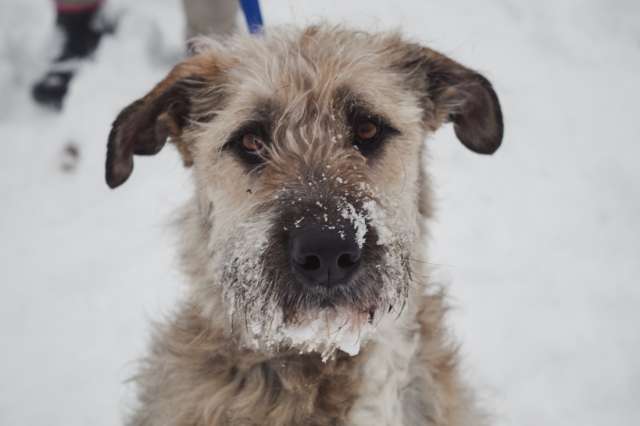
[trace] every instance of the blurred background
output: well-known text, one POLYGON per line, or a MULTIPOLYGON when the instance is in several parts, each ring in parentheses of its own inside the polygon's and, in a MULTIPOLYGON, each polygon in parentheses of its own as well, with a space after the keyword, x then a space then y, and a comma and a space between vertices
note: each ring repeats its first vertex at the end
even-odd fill
MULTIPOLYGON (((512 0, 314 1, 262 0, 265 25, 313 23, 321 18, 373 31, 399 29, 411 39, 423 42, 484 73, 493 83, 504 107, 506 134, 502 149, 493 157, 480 157, 461 147, 448 125, 428 141, 438 209, 430 247, 436 281, 449 287, 453 308, 449 325, 462 344, 465 371, 498 425, 638 425, 640 416, 640 1, 512 0)), ((184 288, 176 266, 174 232, 170 225, 175 211, 191 194, 190 178, 173 149, 164 149, 157 157, 137 160, 135 173, 128 185, 111 192, 104 182, 105 147, 110 123, 122 107, 147 92, 184 54, 184 19, 180 0, 109 0, 107 7, 118 22, 116 33, 103 37, 93 59, 77 70, 62 110, 53 111, 33 103, 30 87, 47 70, 60 45, 54 31, 54 7, 50 0, 1 0, 0 5, 0 425, 119 425, 132 401, 130 378, 149 338, 150 323, 168 313, 184 288)))

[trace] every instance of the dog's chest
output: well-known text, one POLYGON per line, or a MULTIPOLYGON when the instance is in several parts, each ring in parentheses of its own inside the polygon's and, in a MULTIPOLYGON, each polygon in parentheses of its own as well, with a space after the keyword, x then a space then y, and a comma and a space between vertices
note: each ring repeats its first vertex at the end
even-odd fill
POLYGON ((405 325, 404 321, 400 319, 390 319, 386 324, 382 324, 374 342, 374 346, 363 368, 363 375, 360 394, 351 410, 348 425, 353 426, 411 426, 405 422, 405 418, 414 418, 405 411, 412 408, 403 399, 403 391, 408 385, 412 378, 410 367, 412 359, 416 351, 419 340, 418 332, 405 325))

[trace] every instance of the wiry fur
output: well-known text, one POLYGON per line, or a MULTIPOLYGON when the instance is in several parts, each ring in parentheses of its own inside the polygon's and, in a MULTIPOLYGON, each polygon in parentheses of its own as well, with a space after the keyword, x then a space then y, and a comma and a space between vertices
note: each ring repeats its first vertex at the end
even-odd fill
POLYGON ((113 188, 128 179, 133 167, 133 154, 152 154, 161 148, 168 134, 188 165, 193 165, 196 192, 181 218, 182 264, 190 285, 188 296, 170 321, 156 330, 151 351, 136 379, 139 386, 139 406, 128 423, 135 426, 180 425, 308 425, 469 426, 484 423, 458 373, 456 347, 449 342, 443 319, 446 311, 442 294, 429 287, 423 244, 428 232, 424 221, 431 215, 430 186, 422 162, 425 136, 446 121, 454 121, 459 139, 473 151, 488 153, 498 148, 503 132, 498 100, 486 79, 436 52, 404 41, 395 34, 376 35, 320 25, 301 31, 293 29, 271 30, 265 37, 236 36, 222 43, 201 40, 195 56, 178 65, 151 93, 124 110, 115 122, 109 142, 107 181, 113 188), (362 267, 350 286, 311 289, 298 284, 287 263, 286 251, 288 234, 306 220, 333 230, 356 229, 363 247, 362 267), (348 116, 357 107, 385 118, 396 130, 375 157, 366 158, 352 146, 348 116), (262 166, 248 167, 229 148, 234 133, 250 122, 267 123, 270 142, 262 166), (319 315, 329 322, 343 317, 363 347, 351 357, 333 336, 295 340, 290 332, 319 315))

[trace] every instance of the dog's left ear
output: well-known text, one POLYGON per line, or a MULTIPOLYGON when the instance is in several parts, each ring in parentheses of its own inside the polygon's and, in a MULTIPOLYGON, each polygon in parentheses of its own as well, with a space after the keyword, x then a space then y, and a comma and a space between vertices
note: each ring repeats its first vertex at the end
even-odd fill
POLYGON ((114 121, 108 140, 106 166, 106 181, 109 187, 115 188, 126 182, 133 170, 133 155, 153 155, 159 152, 165 144, 168 137, 175 143, 186 167, 192 164, 190 148, 180 139, 183 129, 188 125, 194 92, 212 80, 218 72, 219 66, 216 60, 210 54, 201 54, 192 57, 175 66, 169 74, 146 95, 123 109, 114 121))
POLYGON ((490 82, 480 74, 431 49, 414 44, 404 44, 400 51, 400 58, 396 57, 395 64, 408 74, 411 87, 419 92, 425 113, 425 122, 434 130, 441 124, 448 121, 453 122, 456 136, 468 149, 480 154, 492 154, 500 147, 503 136, 503 118, 498 98, 490 82))

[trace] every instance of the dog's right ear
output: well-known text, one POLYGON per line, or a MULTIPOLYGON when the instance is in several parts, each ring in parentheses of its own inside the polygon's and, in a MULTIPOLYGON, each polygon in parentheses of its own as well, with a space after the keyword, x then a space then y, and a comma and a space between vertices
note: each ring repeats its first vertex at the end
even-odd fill
POLYGON ((219 71, 219 64, 211 54, 201 54, 189 58, 172 69, 170 73, 145 96, 137 100, 122 110, 113 123, 107 144, 106 181, 109 187, 115 188, 126 182, 133 170, 133 155, 153 155, 159 152, 165 144, 168 137, 175 143, 186 167, 192 164, 191 150, 180 138, 183 130, 189 123, 192 106, 192 97, 194 92, 212 82, 219 71))

